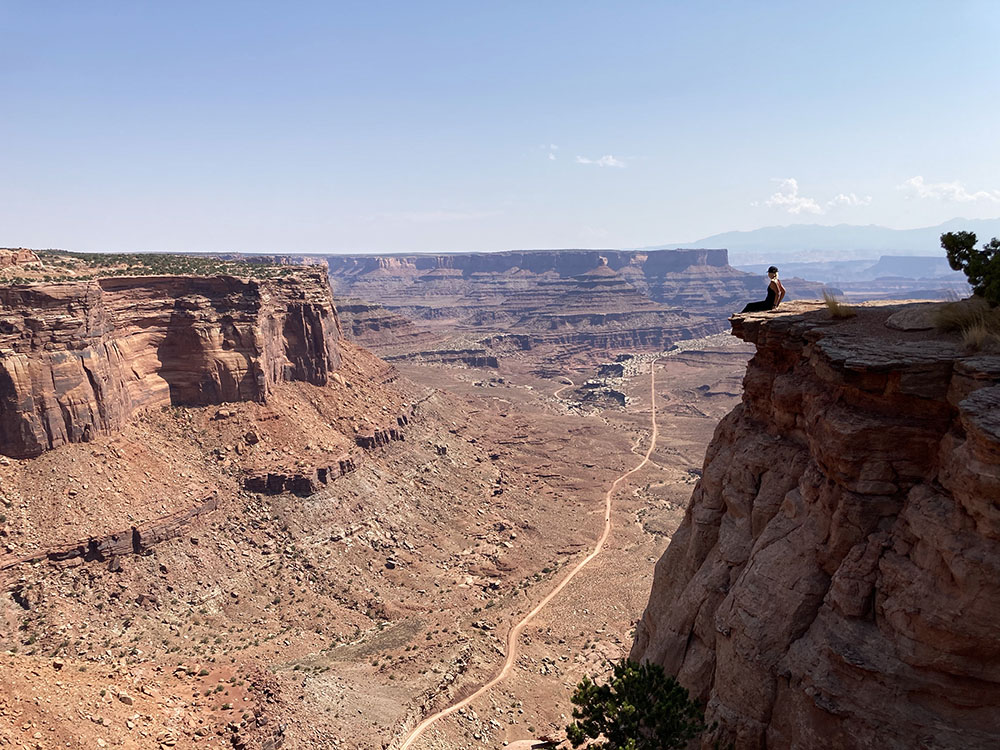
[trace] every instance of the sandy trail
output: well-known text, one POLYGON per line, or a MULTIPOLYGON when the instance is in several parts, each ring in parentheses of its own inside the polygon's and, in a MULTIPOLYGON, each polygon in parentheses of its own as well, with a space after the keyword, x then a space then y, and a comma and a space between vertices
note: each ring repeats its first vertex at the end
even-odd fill
MULTIPOLYGON (((521 633, 536 615, 556 596, 560 593, 577 574, 600 554, 611 530, 612 497, 623 481, 647 465, 656 446, 658 437, 658 428, 656 419, 655 382, 657 360, 652 360, 650 375, 651 432, 649 446, 640 462, 614 480, 605 495, 605 522, 603 531, 590 554, 573 567, 554 589, 547 594, 536 606, 511 628, 506 638, 506 657, 502 668, 492 679, 466 698, 425 718, 410 731, 397 750, 408 750, 431 725, 465 707, 489 691, 508 676, 517 659, 517 646, 521 633)), ((571 386, 572 382, 554 391, 554 395, 571 386)))

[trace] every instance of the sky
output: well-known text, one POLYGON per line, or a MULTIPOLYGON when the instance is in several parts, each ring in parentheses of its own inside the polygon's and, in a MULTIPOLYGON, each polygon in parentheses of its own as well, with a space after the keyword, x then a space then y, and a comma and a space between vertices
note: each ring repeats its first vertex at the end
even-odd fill
POLYGON ((635 247, 697 239, 720 232, 794 223, 871 224, 907 229, 955 218, 1000 217, 1000 2, 992 0, 825 2, 590 2, 586 0, 342 2, 0 0, 0 245, 94 251, 441 252, 563 247, 635 247))

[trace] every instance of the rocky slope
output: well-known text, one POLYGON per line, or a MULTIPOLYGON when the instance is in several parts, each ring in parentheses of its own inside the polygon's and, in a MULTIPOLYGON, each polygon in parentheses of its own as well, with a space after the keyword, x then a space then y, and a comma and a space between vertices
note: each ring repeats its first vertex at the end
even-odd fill
POLYGON ((958 343, 923 330, 889 330, 883 321, 899 307, 865 307, 850 321, 830 321, 825 310, 801 304, 785 313, 736 316, 732 332, 758 348, 745 377, 743 403, 719 424, 683 523, 658 565, 648 605, 638 627, 631 657, 659 663, 708 704, 708 717, 720 722, 720 736, 740 748, 822 748, 883 747, 988 748, 1000 743, 1000 638, 995 622, 1000 600, 1000 357, 964 354, 958 343))
POLYGON ((137 408, 167 404, 196 406, 241 401, 264 402, 276 383, 296 380, 323 386, 339 364, 340 326, 322 265, 281 279, 261 281, 231 277, 166 276, 105 278, 89 281, 0 287, 0 453, 16 457, 32 456, 63 444, 90 441, 96 434, 116 431, 137 408))

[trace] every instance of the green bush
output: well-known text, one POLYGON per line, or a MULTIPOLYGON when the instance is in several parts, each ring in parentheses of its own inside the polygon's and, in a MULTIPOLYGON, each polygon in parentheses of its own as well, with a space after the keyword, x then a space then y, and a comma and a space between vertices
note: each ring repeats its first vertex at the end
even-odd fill
POLYGON ((603 737, 603 742, 588 746, 605 750, 673 750, 687 747, 689 741, 711 727, 705 724, 703 710, 674 678, 666 675, 661 666, 654 664, 640 664, 624 659, 614 666, 613 676, 607 684, 598 685, 586 677, 579 683, 572 698, 574 722, 567 726, 567 735, 573 747, 578 747, 588 740, 603 737))
POLYGON ((977 237, 975 232, 949 232, 941 235, 941 245, 945 249, 951 269, 963 271, 967 277, 975 295, 982 297, 993 307, 1000 305, 1000 240, 993 238, 989 243, 985 243, 979 251, 975 248, 977 237))

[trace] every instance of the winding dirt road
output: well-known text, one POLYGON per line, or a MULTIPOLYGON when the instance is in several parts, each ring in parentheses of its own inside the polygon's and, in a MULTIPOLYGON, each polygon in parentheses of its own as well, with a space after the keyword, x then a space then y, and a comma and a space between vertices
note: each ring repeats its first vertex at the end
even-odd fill
POLYGON ((567 388, 572 387, 575 385, 573 381, 567 377, 565 377, 565 380, 570 381, 553 392, 553 396, 559 397, 560 393, 567 388))
MULTIPOLYGON (((658 434, 655 399, 655 380, 657 360, 651 360, 650 383, 651 432, 649 446, 640 462, 635 466, 615 479, 605 495, 605 522, 603 531, 590 554, 573 567, 554 589, 547 594, 536 606, 511 628, 506 638, 506 658, 500 670, 492 679, 466 698, 425 718, 410 731, 397 750, 408 750, 431 725, 465 707, 486 693, 508 676, 517 659, 517 646, 521 633, 531 621, 553 598, 559 594, 578 573, 600 554, 611 530, 612 497, 623 481, 646 466, 657 444, 658 434)), ((564 389, 571 386, 572 382, 554 391, 556 397, 564 389)))

